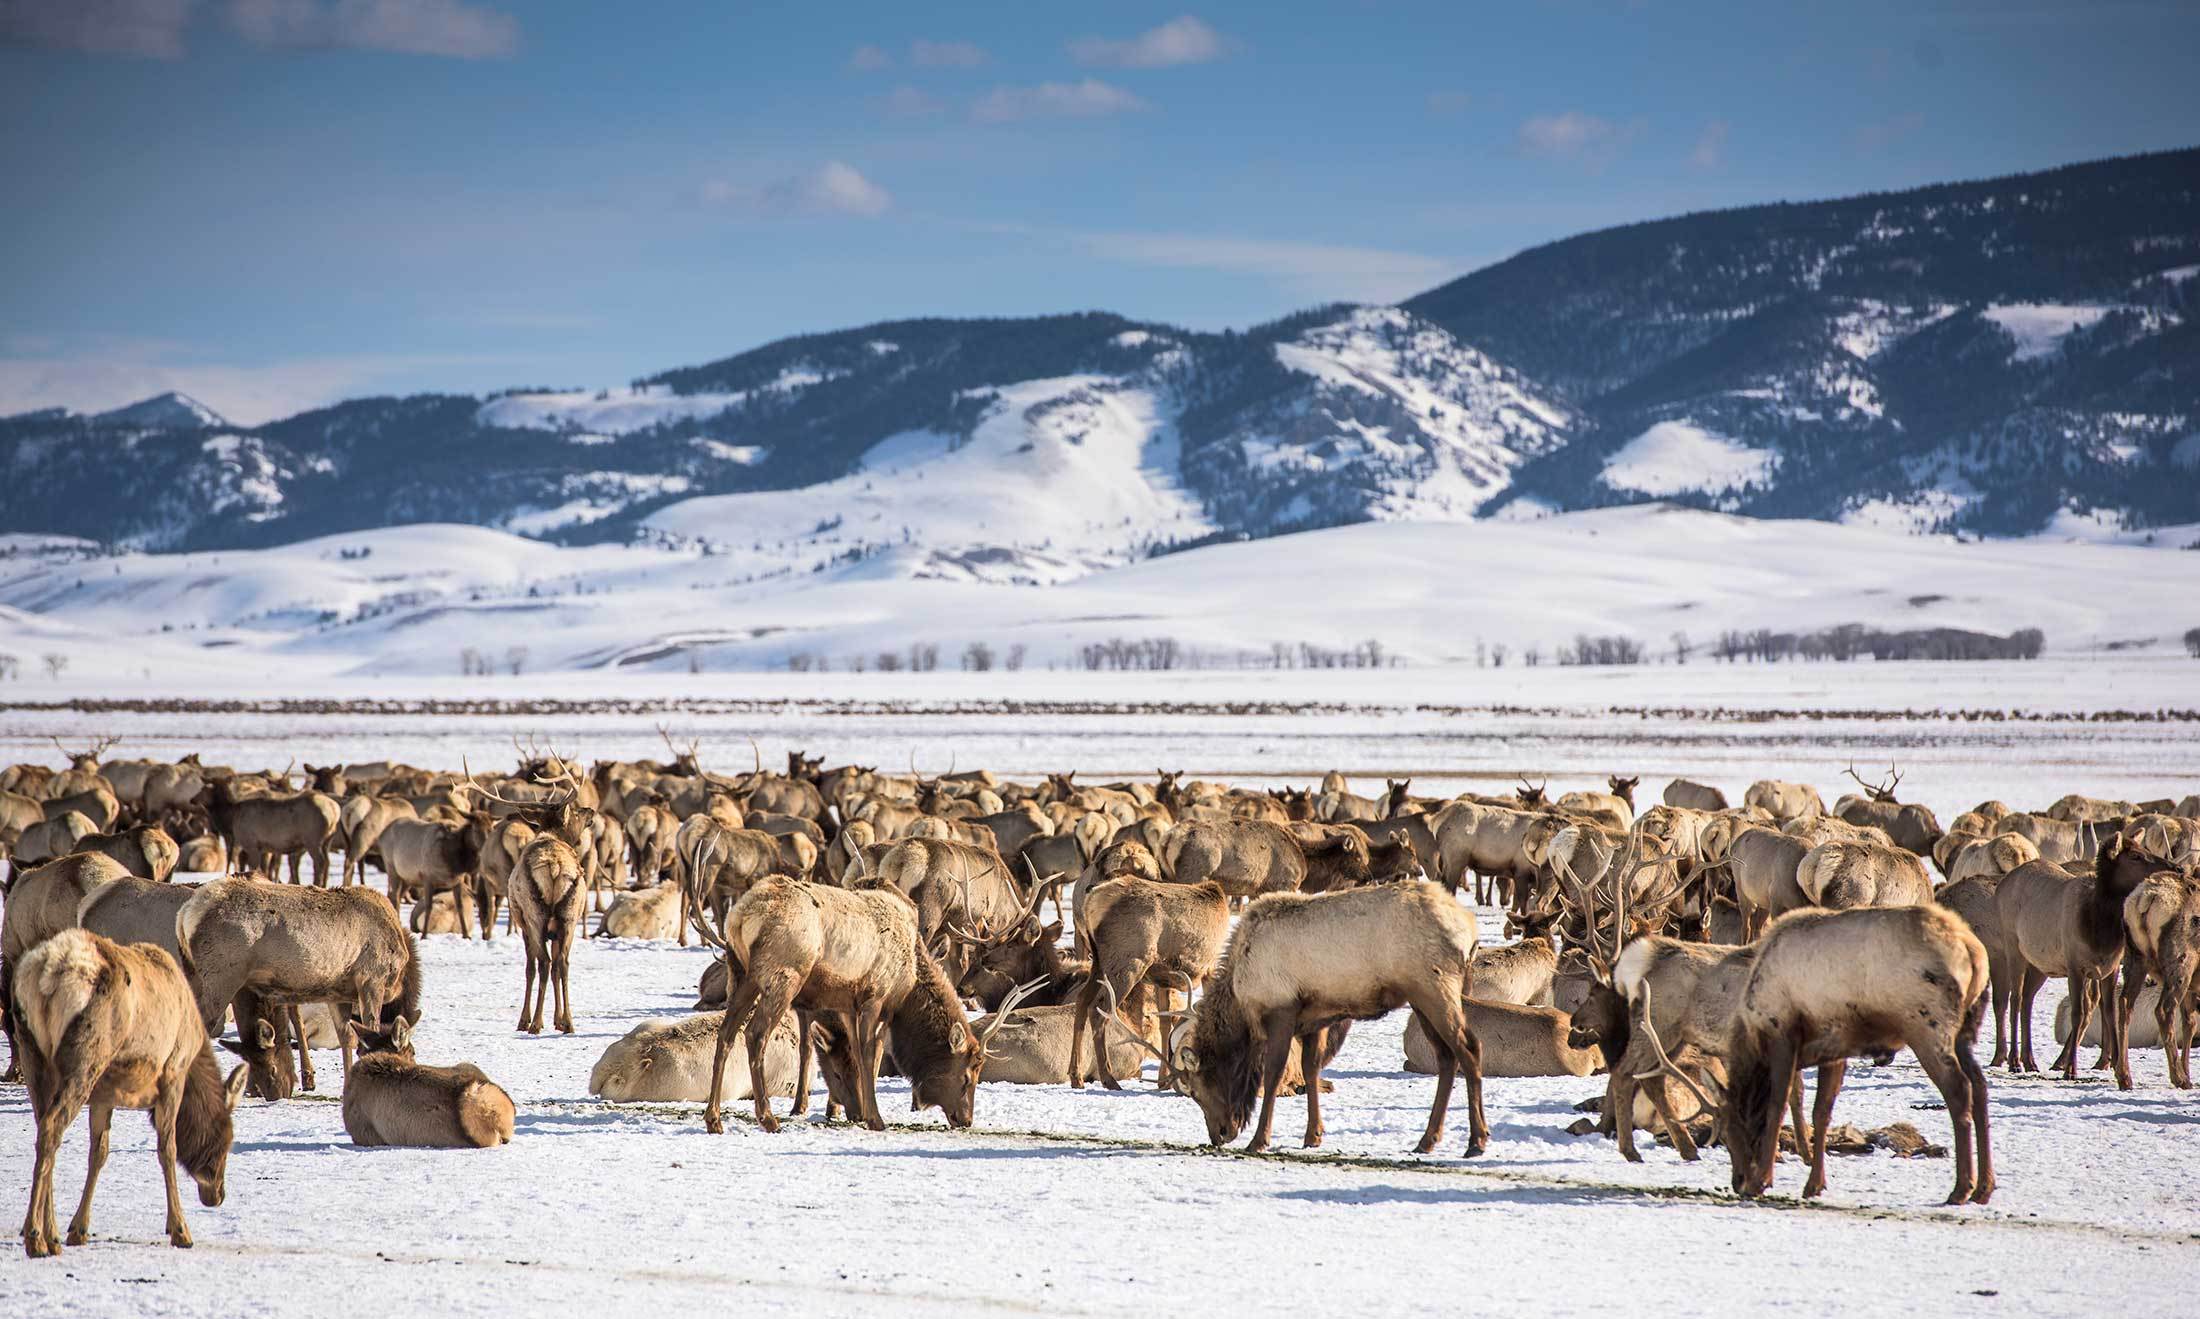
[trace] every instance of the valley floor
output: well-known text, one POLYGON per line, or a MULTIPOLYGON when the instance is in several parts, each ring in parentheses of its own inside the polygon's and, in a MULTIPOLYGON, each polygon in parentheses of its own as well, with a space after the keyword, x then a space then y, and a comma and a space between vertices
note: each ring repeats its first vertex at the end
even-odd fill
MULTIPOLYGON (((1954 1171, 1949 1159, 1837 1158, 1823 1203, 1798 1207, 1799 1167, 1783 1162, 1773 1203, 1734 1204, 1722 1149, 1689 1166, 1659 1146, 1628 1166, 1609 1143, 1563 1131, 1601 1079, 1490 1080, 1491 1151, 1468 1162, 1461 1103, 1437 1156, 1412 1156, 1434 1081, 1401 1072, 1401 1016, 1357 1028, 1332 1073, 1327 1149, 1298 1152, 1299 1101, 1279 1105, 1276 1155, 1210 1154, 1196 1105, 1139 1083, 1121 1093, 987 1085, 975 1131, 954 1132, 886 1082, 887 1133, 801 1122, 766 1137, 737 1113, 725 1136, 706 1136, 694 1106, 605 1106, 584 1093, 592 1061, 641 1018, 685 1013, 707 959, 698 949, 605 941, 583 944, 572 969, 579 1035, 515 1035, 519 947, 429 938, 423 1061, 475 1060, 519 1102, 517 1139, 502 1150, 458 1153, 352 1148, 341 1129, 334 1053, 323 1055, 323 1097, 243 1107, 225 1207, 186 1206, 198 1248, 167 1248, 146 1123, 120 1116, 91 1245, 39 1263, 0 1253, 0 1308, 27 1315, 322 1313, 354 1296, 403 1297, 375 1307, 495 1315, 705 1302, 771 1313, 1337 1309, 1392 1314, 1594 1311, 2141 1315, 2182 1311, 2200 1256, 2200 1100, 2167 1087, 2160 1051, 2135 1052, 2138 1089, 2120 1094, 2096 1072, 2075 1084, 1991 1074, 1998 1195, 1984 1208, 1939 1208, 1954 1171)), ((171 756, 190 749, 245 765, 395 756, 433 764, 508 764, 512 736, 537 736, 578 757, 662 754, 655 720, 721 770, 779 761, 786 747, 932 772, 983 765, 1020 776, 1072 765, 1094 781, 1165 767, 1252 781, 1301 782, 1341 765, 1364 791, 1410 771, 1425 791, 1548 775, 1555 791, 1618 773, 1697 774, 1735 793, 1755 776, 1809 778, 1832 797, 1852 760, 1867 777, 1898 760, 1910 795, 1947 814, 1989 795, 2032 806, 2071 790, 2177 796, 2196 788, 2185 664, 2047 659, 2033 664, 1664 668, 1621 673, 1433 671, 1100 679, 1067 673, 661 679, 286 687, 236 676, 238 708, 176 703, 156 690, 80 693, 139 705, 0 707, 0 761, 41 755, 101 732, 125 736, 115 754, 171 756), (496 708, 428 704, 490 695, 520 704, 496 708)), ((1945 1144, 1937 1096, 1907 1054, 1889 1068, 1853 1067, 1835 1118, 1867 1129, 1903 1119, 1945 1144)), ((32 1145, 27 1100, 0 1088, 0 1212, 23 1202, 32 1145)), ((85 1154, 81 1122, 62 1156, 61 1214, 70 1212, 85 1154)), ((2038 1002, 2040 1038, 2048 1039, 2059 983, 2038 1002)))

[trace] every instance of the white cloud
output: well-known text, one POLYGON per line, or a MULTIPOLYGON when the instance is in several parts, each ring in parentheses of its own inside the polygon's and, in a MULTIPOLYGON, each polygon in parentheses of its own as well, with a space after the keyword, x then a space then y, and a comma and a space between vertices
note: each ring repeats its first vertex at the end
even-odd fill
POLYGON ((1578 111, 1569 111, 1558 114, 1530 117, 1521 124, 1516 137, 1517 147, 1525 154, 1577 161, 1599 166, 1612 160, 1640 131, 1640 123, 1619 124, 1599 116, 1578 111))
POLYGON ((947 41, 939 42, 920 39, 911 42, 910 61, 919 67, 974 68, 986 63, 989 55, 980 47, 967 41, 947 41))
POLYGON ((1072 235, 1072 242, 1093 256, 1132 265, 1207 270, 1277 279, 1299 295, 1316 300, 1337 299, 1386 303, 1421 291, 1458 272, 1453 262, 1422 254, 1387 249, 1190 234, 1123 232, 1089 232, 1072 235))
POLYGON ((850 68, 859 71, 875 71, 889 67, 892 63, 892 57, 882 48, 872 43, 858 46, 851 55, 848 62, 850 68))
POLYGON ((113 340, 69 352, 55 351, 23 356, 0 356, 0 415, 49 406, 62 406, 87 412, 111 409, 175 389, 192 396, 239 425, 257 425, 363 393, 411 388, 421 375, 470 365, 508 363, 505 358, 386 355, 330 355, 251 365, 196 360, 179 345, 160 341, 113 340))
POLYGON ((898 85, 882 99, 883 112, 892 118, 922 118, 942 113, 946 108, 945 103, 938 98, 914 86, 898 85))
POLYGON ((1724 119, 1714 119, 1707 124, 1691 151, 1689 159, 1692 166, 1700 170, 1714 170, 1724 164, 1726 143, 1730 133, 1730 124, 1724 119))
POLYGON ((99 54, 174 59, 184 54, 183 35, 197 0, 0 0, 0 45, 30 46, 99 54))
POLYGON ((704 203, 776 217, 835 214, 870 217, 882 214, 891 207, 891 194, 844 161, 828 161, 817 169, 755 185, 729 180, 708 180, 701 187, 698 194, 704 203))
POLYGON ((1196 17, 1187 14, 1125 40, 1089 37, 1070 42, 1068 51, 1077 62, 1089 65, 1134 68, 1150 68, 1209 62, 1221 58, 1227 51, 1227 42, 1217 31, 1196 17))
POLYGON ((246 40, 256 45, 281 48, 348 48, 469 59, 502 58, 517 52, 520 28, 512 16, 457 0, 228 0, 228 23, 246 40))
POLYGON ((1149 109, 1147 103, 1131 93, 1100 80, 1088 78, 1076 83, 1048 83, 1026 87, 998 87, 974 105, 972 116, 982 122, 1004 122, 1045 117, 1097 117, 1149 109))

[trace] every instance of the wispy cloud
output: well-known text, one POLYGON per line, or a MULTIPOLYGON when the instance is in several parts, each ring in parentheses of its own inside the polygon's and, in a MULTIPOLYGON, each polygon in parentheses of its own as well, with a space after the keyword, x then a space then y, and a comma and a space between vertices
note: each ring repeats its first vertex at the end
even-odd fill
POLYGON ((1730 124, 1724 119, 1715 119, 1707 123, 1690 153, 1689 160, 1691 166, 1699 170, 1708 171, 1718 169, 1724 164, 1726 144, 1730 133, 1730 124))
POLYGON ((812 170, 755 184, 730 179, 713 179, 701 184, 698 195, 705 204, 767 216, 840 215, 874 217, 885 213, 893 204, 889 193, 849 164, 833 159, 812 170))
POLYGON ((178 344, 154 340, 109 339, 68 348, 47 344, 48 351, 25 355, 0 355, 0 415, 53 405, 98 412, 173 390, 191 395, 239 425, 257 425, 359 394, 410 388, 421 376, 475 366, 513 369, 514 359, 500 355, 324 355, 253 364, 204 360, 178 344))
POLYGON ((1050 82, 1033 86, 996 88, 976 103, 971 112, 979 122, 998 123, 1046 117, 1091 118, 1147 110, 1149 104, 1130 92, 1097 79, 1088 78, 1075 83, 1050 82))
POLYGON ((919 39, 912 42, 910 50, 910 63, 920 67, 945 68, 977 68, 988 62, 987 52, 976 44, 965 41, 935 41, 919 39))
POLYGON ((1640 121, 1621 124, 1599 116, 1579 111, 1567 111, 1563 113, 1530 117, 1521 124, 1516 135, 1516 145, 1523 153, 1533 156, 1573 161, 1599 167, 1610 162, 1640 133, 1640 121))
POLYGON ((1308 299, 1389 302, 1420 291, 1457 272, 1452 262, 1423 254, 1387 249, 1225 236, 1142 232, 1082 232, 1069 235, 1074 245, 1094 257, 1139 266, 1205 270, 1270 278, 1308 299))
POLYGON ((851 54, 848 61, 848 67, 858 71, 876 71, 890 67, 893 62, 891 55, 883 48, 874 44, 865 44, 857 47, 851 54))
POLYGON ((1913 136, 1924 128, 1927 120, 1922 113, 1912 111, 1864 123, 1855 129, 1853 135, 1857 148, 1867 154, 1876 154, 1903 140, 1913 136))
POLYGON ((1088 37, 1069 42, 1068 50, 1075 61, 1087 65, 1132 68, 1153 68, 1215 61, 1228 53, 1229 43, 1220 33, 1195 16, 1185 15, 1126 39, 1088 37))
POLYGON ((25 46, 98 54, 170 59, 181 57, 185 53, 184 36, 197 0, 0 0, 0 45, 25 46))
POLYGON ((229 0, 227 12, 230 25, 248 41, 261 46, 284 48, 348 48, 467 59, 504 58, 517 52, 520 26, 512 16, 457 0, 229 0))

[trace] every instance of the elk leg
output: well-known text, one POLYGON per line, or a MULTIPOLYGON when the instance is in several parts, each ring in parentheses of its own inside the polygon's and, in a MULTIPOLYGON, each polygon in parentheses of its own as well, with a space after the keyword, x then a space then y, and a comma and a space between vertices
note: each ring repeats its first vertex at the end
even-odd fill
POLYGON ((1070 1050, 1068 1083, 1072 1089, 1082 1089, 1084 1085, 1084 1043, 1089 1019, 1096 1035, 1095 1052, 1105 1053, 1105 1023, 1098 1019, 1098 1000, 1101 983, 1100 973, 1090 975, 1078 995, 1072 1017, 1072 1037, 1070 1050))
MULTIPOLYGON (((1812 1130, 1805 1120, 1805 1098, 1802 1072, 1799 1067, 1792 1070, 1788 1095, 1790 1121, 1798 1158, 1807 1160, 1807 1154, 1812 1130)), ((1778 1156, 1776 1139, 1774 1153, 1776 1163, 1778 1156)))
POLYGON ((1648 1092, 1667 1133, 1680 1157, 1687 1162, 1698 1161, 1700 1152, 1686 1123, 1675 1118, 1671 1108, 1672 1090, 1667 1079, 1661 1076, 1653 1079, 1648 1092))
POLYGON ((36 1146, 29 1202, 22 1233, 26 1255, 35 1258, 58 1254, 60 1249, 52 1208, 54 1166, 65 1131, 74 1112, 63 1108, 60 1096, 49 1096, 49 1106, 38 1112, 36 1146))
POLYGON ((1299 1036, 1298 1041, 1307 1114, 1303 1148, 1313 1149, 1321 1146, 1325 1132, 1320 1112, 1320 1089, 1319 1078, 1326 1032, 1319 1030, 1299 1036))
MULTIPOLYGON (((879 1055, 879 1036, 880 1006, 872 1003, 861 1003, 853 1017, 851 1032, 854 1038, 861 1119, 872 1131, 883 1131, 885 1127, 876 1096, 879 1055)), ((917 1079, 911 1077, 913 1090, 917 1079)))
MULTIPOLYGON (((797 1011, 796 1016, 797 1050, 797 1065, 790 1117, 803 1116, 807 1112, 812 1064, 811 1024, 809 1014, 797 1011)), ((758 1083, 758 1078, 752 1076, 752 1084, 758 1083)))
POLYGON ((575 1033, 570 1004, 570 959, 576 922, 568 921, 557 931, 553 965, 556 977, 556 1027, 562 1033, 571 1035, 575 1033))
POLYGON ((168 1088, 156 1094, 152 1115, 156 1138, 156 1151, 163 1176, 167 1207, 166 1228, 172 1247, 189 1248, 193 1243, 185 1221, 177 1186, 176 1167, 177 1153, 176 1128, 185 1081, 180 1075, 168 1088))
MULTIPOLYGON (((1813 1110, 1813 1126, 1810 1138, 1810 1169, 1802 1193, 1804 1199, 1814 1198, 1822 1194, 1826 1185, 1825 1161, 1830 1130, 1830 1120, 1835 1100, 1845 1074, 1846 1060, 1838 1060, 1820 1066, 1817 1070, 1817 1088, 1813 1110)), ((1798 1136, 1798 1151, 1802 1149, 1802 1137, 1798 1136)))
POLYGON ((2067 977, 2067 992, 2072 1002, 2069 1036, 2054 1066, 2068 1082, 2077 1080, 2078 1056, 2083 1036, 2091 1022, 2095 1001, 2096 982, 2089 976, 2079 973, 2067 977))
POLYGON ((2012 1005, 2012 1029, 2021 1041, 2021 1051, 2014 1044, 2011 1071, 2036 1072, 2040 1070, 2036 1061, 2033 1024, 2036 997, 2046 980, 2046 973, 2025 963, 2018 988, 2016 1001, 2012 1005))
POLYGON ((299 1061, 300 1089, 307 1091, 316 1090, 316 1081, 301 1007, 293 1003, 287 1010, 289 1028, 294 1033, 299 1061))
POLYGON ((1415 1009, 1415 1014, 1421 1021, 1425 1035, 1435 1046, 1437 1054, 1437 1085, 1422 1138, 1415 1147, 1415 1153, 1432 1153, 1441 1142, 1447 1112, 1458 1066, 1457 1059, 1450 1046, 1426 1015, 1415 1009))
MULTIPOLYGON (((721 1026, 714 1045, 712 1074, 704 1111, 704 1121, 707 1133, 723 1134, 723 1123, 720 1111, 726 1060, 733 1038, 739 1029, 738 1020, 730 1009, 735 995, 729 994, 729 1009, 722 1018, 721 1026)), ((753 1003, 751 988, 745 979, 734 994, 747 995, 753 1003)))
MULTIPOLYGON (((1778 1098, 1772 1098, 1759 1118, 1762 1149, 1759 1167, 1742 1180, 1741 1196, 1746 1199, 1761 1197, 1772 1186, 1774 1162, 1778 1153, 1778 1135, 1782 1119, 1782 1104, 1778 1098)), ((1780 1084, 1792 1098, 1795 1079, 1797 1046, 1795 1041, 1784 1033, 1775 1035, 1769 1043, 1766 1062, 1768 1077, 1780 1084)))
POLYGON ((2134 966, 2129 968, 2112 968, 2104 978, 2102 996, 2103 1008, 2114 1028, 2114 1052, 2111 1062, 2112 1072, 2119 1090, 2130 1090, 2133 1085, 2129 1061, 2129 1024, 2137 993, 2137 987, 2143 985, 2146 976, 2134 966), (2118 977, 2128 980, 2130 986, 2125 994, 2118 994, 2118 977))
POLYGON ((1629 1045, 1610 1072, 1607 1090, 1607 1108, 1614 1118, 1616 1143, 1624 1159, 1632 1164, 1643 1161, 1634 1141, 1634 1098, 1639 1082, 1634 1078, 1649 1064, 1647 1059, 1637 1060, 1635 1041, 1640 1036, 1630 1036, 1629 1045))
POLYGON ((1245 1148, 1247 1152, 1261 1152, 1269 1146, 1276 1098, 1295 1037, 1295 1008, 1285 1008, 1268 1013, 1254 1042, 1262 1048, 1262 1104, 1255 1130, 1245 1148))
POLYGON ((81 1246, 88 1240, 94 1190, 109 1152, 109 1127, 113 1108, 106 1104, 93 1104, 89 1111, 90 1147, 86 1178, 78 1207, 69 1225, 66 1241, 69 1246, 81 1246))

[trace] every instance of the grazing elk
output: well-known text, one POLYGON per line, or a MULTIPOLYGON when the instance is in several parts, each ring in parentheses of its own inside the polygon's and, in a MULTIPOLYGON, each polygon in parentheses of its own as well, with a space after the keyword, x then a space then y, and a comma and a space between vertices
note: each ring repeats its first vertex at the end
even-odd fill
POLYGON ((1736 1194, 1748 1199, 1762 1194, 1771 1184, 1781 1114, 1798 1068, 1817 1067, 1810 1169, 1802 1195, 1815 1198, 1825 1188, 1825 1152, 1832 1110, 1850 1056, 1909 1047, 1938 1089, 1952 1121, 1956 1175, 1947 1204, 1986 1203, 1995 1186, 1990 1147, 1986 1076, 1973 1055, 1988 990, 1987 952, 1958 916, 1935 905, 1789 913, 1776 921, 1763 940, 1735 1012, 1725 1055, 1730 1079, 1721 1114, 1736 1194), (1839 977, 1825 974, 1828 967, 1844 968, 1839 977))
POLYGON ((458 825, 430 819, 398 817, 387 820, 376 845, 388 880, 388 901, 394 909, 410 893, 416 892, 423 900, 440 892, 457 890, 466 877, 480 872, 490 827, 481 816, 473 816, 458 825))
MULTIPOLYGON (((384 897, 362 887, 326 889, 275 884, 248 877, 204 884, 176 913, 179 961, 190 978, 200 1015, 209 1035, 219 1030, 225 1009, 237 1002, 240 1043, 232 1048, 249 1063, 255 1092, 270 1098, 289 1097, 297 1083, 288 1056, 267 1033, 255 1034, 249 1023, 261 1019, 260 1006, 332 1005, 341 1016, 377 1025, 420 1016, 421 968, 416 944, 384 897)), ((341 1040, 346 1072, 352 1063, 349 1034, 341 1040)))
POLYGON ((1304 1145, 1317 1148, 1322 1140, 1319 1073, 1345 1022, 1376 1017, 1409 1003, 1439 1048, 1438 1086, 1418 1152, 1431 1152, 1441 1140, 1455 1069, 1466 1073, 1470 1113, 1469 1157, 1485 1151, 1490 1134, 1483 1111, 1480 1048, 1465 1015, 1476 934, 1473 915, 1435 884, 1413 883, 1322 894, 1274 893, 1248 906, 1232 934, 1220 969, 1189 1019, 1172 1036, 1169 1061, 1185 1078, 1205 1117, 1210 1144, 1225 1145, 1244 1127, 1258 1092, 1262 1108, 1247 1150, 1267 1147, 1275 1101, 1292 1044, 1299 1044, 1308 1111, 1304 1145))
POLYGON ((1228 929, 1228 897, 1220 884, 1212 879, 1195 884, 1169 884, 1127 875, 1095 886, 1087 895, 1079 915, 1079 927, 1092 954, 1091 975, 1077 1000, 1067 1081, 1074 1088, 1082 1088, 1084 1073, 1082 1047, 1089 1022, 1093 1034, 1095 1067, 1102 1084, 1111 1090, 1121 1088, 1101 1045, 1105 1037, 1105 1021, 1117 1003, 1129 1005, 1134 1028, 1143 1033, 1146 984, 1192 993, 1214 972, 1228 929), (1104 991, 1109 1001, 1105 1015, 1100 1000, 1104 991))
POLYGON ((68 1227, 67 1244, 82 1245, 88 1239, 94 1190, 108 1153, 110 1115, 116 1107, 150 1112, 166 1194, 166 1231, 173 1247, 192 1245, 177 1189, 176 1168, 179 1163, 196 1181, 202 1205, 218 1208, 225 1198, 226 1163, 234 1135, 230 1115, 244 1088, 245 1068, 222 1080, 185 976, 168 953, 152 945, 123 946, 85 930, 65 930, 31 951, 14 971, 12 995, 23 1026, 21 1059, 38 1132, 23 1238, 26 1255, 34 1258, 58 1254, 61 1244, 54 1214, 54 1170, 63 1135, 80 1110, 90 1106, 90 1159, 80 1203, 68 1227))
POLYGON ((492 1148, 512 1140, 515 1112, 511 1097, 471 1062, 445 1066, 420 1065, 415 1058, 410 1023, 400 1016, 385 1032, 361 1027, 356 1021, 349 1028, 359 1053, 344 1086, 341 1108, 345 1128, 354 1145, 441 1148, 492 1148))

